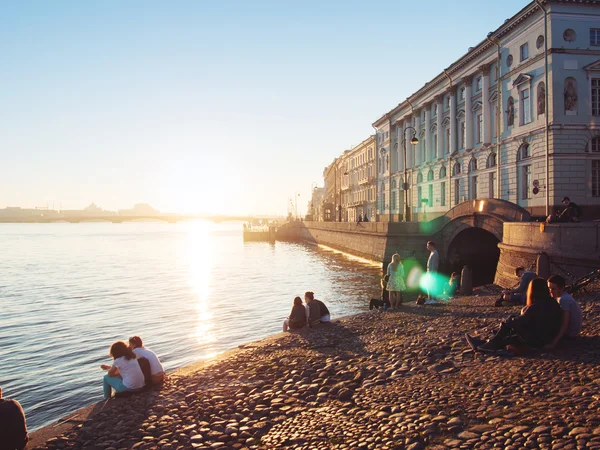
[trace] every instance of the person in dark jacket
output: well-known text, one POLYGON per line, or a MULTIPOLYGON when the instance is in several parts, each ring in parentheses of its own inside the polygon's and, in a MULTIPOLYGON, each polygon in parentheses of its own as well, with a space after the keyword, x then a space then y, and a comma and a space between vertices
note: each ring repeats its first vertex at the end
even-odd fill
POLYGON ((298 296, 294 298, 293 308, 288 318, 284 320, 283 326, 283 330, 285 333, 288 329, 299 329, 304 327, 307 323, 306 310, 302 303, 302 299, 298 296))
POLYGON ((25 448, 29 439, 26 423, 25 415, 21 406, 16 400, 2 398, 2 390, 0 387, 0 448, 10 450, 21 450, 25 448))
POLYGON ((312 327, 314 325, 320 322, 320 323, 329 322, 330 320, 330 313, 328 309, 325 304, 321 301, 314 298, 314 293, 310 291, 305 293, 305 300, 306 304, 308 325, 312 327))
POLYGON ((562 311, 559 305, 550 295, 546 280, 538 277, 532 280, 527 290, 527 304, 522 310, 520 316, 512 315, 502 323, 499 331, 490 340, 478 347, 481 351, 493 351, 503 349, 507 349, 519 354, 531 348, 540 348, 552 342, 560 328, 562 320, 562 311))
POLYGON ((381 308, 386 309, 390 307, 389 292, 387 289, 387 284, 389 280, 389 276, 387 273, 381 280, 380 284, 381 286, 381 295, 380 299, 372 298, 370 301, 369 309, 372 310, 373 308, 377 309, 381 308))

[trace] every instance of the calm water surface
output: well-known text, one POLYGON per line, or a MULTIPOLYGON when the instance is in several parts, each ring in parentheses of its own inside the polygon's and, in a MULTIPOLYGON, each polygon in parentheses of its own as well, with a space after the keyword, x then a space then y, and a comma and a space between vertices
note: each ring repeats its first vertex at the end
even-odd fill
POLYGON ((167 370, 205 359, 250 340, 255 340, 280 331, 282 320, 290 313, 293 297, 310 289, 328 305, 334 318, 366 310, 369 297, 378 295, 379 265, 316 247, 283 243, 243 243, 241 223, 214 224, 207 222, 174 223, 0 224, 0 384, 5 396, 19 400, 24 407, 30 428, 35 429, 102 398, 100 363, 110 363, 108 348, 113 341, 139 333, 147 346, 158 354, 167 370))

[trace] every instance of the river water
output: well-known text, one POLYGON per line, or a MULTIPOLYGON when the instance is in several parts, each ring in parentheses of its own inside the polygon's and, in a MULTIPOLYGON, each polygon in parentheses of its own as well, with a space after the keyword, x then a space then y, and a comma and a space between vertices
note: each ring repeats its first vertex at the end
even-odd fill
POLYGON ((199 221, 174 224, 160 223, 0 224, 0 383, 5 397, 17 399, 24 407, 30 429, 36 429, 102 398, 100 363, 111 363, 108 352, 111 342, 137 334, 142 337, 146 346, 158 354, 168 371, 280 331, 282 322, 291 309, 293 297, 310 289, 327 304, 334 318, 367 310, 369 298, 379 295, 380 265, 319 247, 286 243, 243 243, 241 223, 215 223, 199 221))

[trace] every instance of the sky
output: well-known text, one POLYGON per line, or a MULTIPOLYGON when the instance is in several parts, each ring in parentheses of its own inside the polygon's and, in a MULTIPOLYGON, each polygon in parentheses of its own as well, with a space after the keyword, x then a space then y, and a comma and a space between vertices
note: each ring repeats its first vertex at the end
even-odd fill
POLYGON ((9 206, 81 209, 93 202, 107 210, 127 209, 137 203, 148 203, 163 212, 285 215, 298 198, 298 213, 305 213, 312 185, 323 186, 323 170, 337 156, 374 133, 372 122, 407 98, 530 2, 521 0, 499 2, 430 0, 426 3, 401 0, 373 2, 312 0, 234 1, 98 1, 54 0, 50 2, 0 0, 0 209, 9 206))

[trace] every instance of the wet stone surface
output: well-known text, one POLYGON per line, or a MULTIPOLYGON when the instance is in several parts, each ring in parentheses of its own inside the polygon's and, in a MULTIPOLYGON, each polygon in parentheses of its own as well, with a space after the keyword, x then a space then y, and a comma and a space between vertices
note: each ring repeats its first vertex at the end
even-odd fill
POLYGON ((240 347, 239 351, 190 375, 172 375, 161 389, 133 396, 49 441, 38 449, 163 449, 366 449, 481 448, 600 449, 600 344, 600 295, 590 293, 580 299, 585 321, 582 337, 554 349, 523 357, 501 357, 472 352, 463 338, 465 332, 485 337, 492 333, 501 319, 519 308, 494 308, 492 295, 456 299, 446 306, 423 306, 404 304, 399 312, 369 312, 316 328, 287 334, 240 347))

